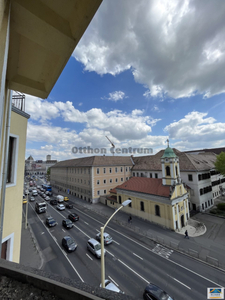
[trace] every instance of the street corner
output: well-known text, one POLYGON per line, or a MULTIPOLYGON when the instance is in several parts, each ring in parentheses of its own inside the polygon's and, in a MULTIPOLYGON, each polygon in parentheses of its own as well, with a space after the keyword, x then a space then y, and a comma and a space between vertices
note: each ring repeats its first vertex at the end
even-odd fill
POLYGON ((187 226, 184 227, 178 232, 177 233, 185 236, 185 231, 187 230, 189 238, 190 237, 197 237, 203 235, 207 230, 206 225, 205 227, 204 223, 196 221, 197 220, 189 219, 188 222, 187 226))

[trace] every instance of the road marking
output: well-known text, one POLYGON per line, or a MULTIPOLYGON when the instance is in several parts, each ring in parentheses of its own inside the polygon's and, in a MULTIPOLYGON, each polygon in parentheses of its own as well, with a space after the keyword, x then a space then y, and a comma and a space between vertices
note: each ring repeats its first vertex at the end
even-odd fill
POLYGON ((134 253, 132 254, 134 255, 140 259, 143 260, 143 258, 138 255, 134 253))
POLYGON ((85 224, 89 225, 90 224, 84 221, 85 224))
POLYGON ((126 267, 135 274, 147 283, 149 283, 149 280, 147 280, 135 271, 130 267, 124 263, 124 262, 119 259, 117 260, 126 267))
POLYGON ((94 260, 89 256, 86 252, 86 257, 87 255, 89 259, 94 260))
POLYGON ((45 234, 45 232, 42 232, 41 235, 45 234))
POLYGON ((119 243, 114 240, 113 239, 113 243, 117 243, 115 244, 120 245, 120 243, 119 243))
MULTIPOLYGON (((67 260, 75 272, 82 282, 84 282, 84 281, 76 269, 71 262, 67 256, 67 255, 64 254, 64 250, 62 250, 62 249, 57 241, 55 239, 55 242, 56 244, 64 255, 67 260)), ((52 238, 54 241, 54 236, 52 235, 50 231, 48 231, 49 234, 52 238)), ((38 217, 40 216, 36 214, 40 221, 42 221, 40 217, 38 217)), ((42 226, 45 226, 43 222, 40 222, 44 225, 42 226)), ((35 211, 33 207, 31 206, 34 211, 35 211)))
POLYGON ((113 277, 108 276, 111 281, 117 286, 119 287, 120 286, 116 283, 118 282, 116 282, 111 278, 113 277))
POLYGON ((173 250, 167 248, 162 246, 159 244, 157 244, 152 250, 152 252, 156 253, 161 256, 168 259, 169 257, 173 252, 173 250))
POLYGON ((62 227, 62 231, 65 232, 65 231, 62 227))
POLYGON ((175 278, 170 276, 169 274, 168 276, 181 284, 187 288, 191 290, 191 288, 180 281, 175 278))

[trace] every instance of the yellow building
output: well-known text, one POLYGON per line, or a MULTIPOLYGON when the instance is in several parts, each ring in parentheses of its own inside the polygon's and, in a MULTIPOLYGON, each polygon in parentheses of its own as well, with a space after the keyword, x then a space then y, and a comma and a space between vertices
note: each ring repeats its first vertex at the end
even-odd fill
POLYGON ((20 92, 43 98, 47 98, 75 48, 99 7, 103 0, 91 0, 73 1, 69 0, 57 1, 52 1, 44 0, 40 1, 10 0, 1 0, 0 3, 0 254, 2 249, 8 259, 18 262, 19 254, 20 226, 12 233, 17 224, 22 221, 22 195, 23 183, 21 175, 24 171, 26 126, 27 118, 18 114, 13 109, 10 129, 11 100, 12 102, 11 89, 20 92), (9 169, 8 157, 11 157, 14 165, 14 169, 9 169), (7 182, 10 174, 12 182, 7 182), (17 211, 17 198, 19 199, 18 205, 19 209, 17 211), (8 249, 12 249, 8 253, 5 245, 8 249), (18 250, 14 250, 16 244, 18 250))
POLYGON ((119 207, 124 200, 131 199, 132 201, 129 206, 123 208, 123 210, 132 215, 137 216, 170 229, 179 231, 182 227, 186 226, 189 218, 188 193, 187 189, 180 180, 179 159, 175 154, 172 149, 168 146, 161 159, 163 178, 156 178, 134 177, 120 185, 111 191, 111 195, 107 199, 107 204, 113 207, 119 207))
POLYGON ((27 122, 30 116, 22 110, 12 105, 9 139, 8 160, 7 171, 5 200, 3 213, 4 217, 3 222, 2 245, 2 252, 1 257, 11 261, 19 263, 20 257, 21 224, 22 209, 23 203, 24 168, 24 164, 26 144, 26 140, 27 122))

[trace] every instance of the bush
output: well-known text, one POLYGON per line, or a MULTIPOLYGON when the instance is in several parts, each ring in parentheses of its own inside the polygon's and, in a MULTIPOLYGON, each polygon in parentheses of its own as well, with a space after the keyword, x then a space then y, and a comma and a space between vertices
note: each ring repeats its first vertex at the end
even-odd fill
POLYGON ((219 203, 218 205, 217 203, 217 208, 220 210, 225 211, 225 203, 219 203))
POLYGON ((212 214, 217 214, 217 209, 211 209, 210 212, 212 214))

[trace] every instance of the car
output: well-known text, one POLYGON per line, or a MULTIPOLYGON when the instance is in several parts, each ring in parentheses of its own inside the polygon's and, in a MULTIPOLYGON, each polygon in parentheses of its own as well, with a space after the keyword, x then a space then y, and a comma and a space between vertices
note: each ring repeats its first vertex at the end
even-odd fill
POLYGON ((65 206, 63 204, 59 204, 58 202, 57 207, 57 209, 60 210, 65 210, 65 206))
MULTIPOLYGON (((94 254, 97 258, 101 258, 101 244, 96 240, 92 238, 88 240, 87 245, 87 249, 94 254)), ((104 256, 106 253, 105 248, 104 250, 104 256)))
POLYGON ((72 252, 76 250, 78 246, 74 239, 69 236, 64 236, 66 237, 63 237, 62 241, 62 245, 67 251, 68 252, 72 252))
POLYGON ((32 196, 31 198, 30 196, 30 200, 31 202, 35 201, 35 198, 32 196))
POLYGON ((42 198, 46 199, 44 198, 48 197, 44 194, 42 194, 42 198))
POLYGON ((73 205, 68 203, 66 204, 66 208, 71 209, 73 208, 73 205))
MULTIPOLYGON (((107 289, 115 292, 122 293, 124 294, 125 293, 121 291, 114 283, 107 279, 105 281, 105 289, 107 289)), ((100 287, 102 287, 102 284, 100 284, 100 287)))
POLYGON ((69 198, 68 197, 64 197, 64 201, 69 201, 69 198))
POLYGON ((66 219, 62 220, 62 222, 63 227, 65 227, 67 229, 69 229, 73 227, 73 225, 72 221, 68 219, 66 219))
POLYGON ((154 299, 155 300, 175 300, 172 297, 167 294, 167 293, 157 286, 151 283, 149 283, 146 287, 143 294, 143 299, 148 300, 154 299))
POLYGON ((69 219, 74 222, 79 220, 79 217, 76 213, 72 213, 68 215, 68 219, 69 219))
POLYGON ((50 204, 53 205, 57 205, 58 204, 57 200, 50 200, 50 204))
POLYGON ((46 225, 48 225, 50 227, 56 226, 57 223, 56 222, 54 218, 50 216, 49 215, 46 219, 46 225))
POLYGON ((26 204, 27 202, 27 198, 23 198, 23 204, 26 204))
MULTIPOLYGON (((112 243, 113 240, 109 233, 104 232, 103 237, 104 235, 104 244, 107 245, 111 243, 112 243)), ((99 232, 96 236, 96 241, 97 239, 100 243, 101 241, 101 232, 99 232)))
POLYGON ((25 190, 24 194, 25 192, 25 195, 29 195, 30 191, 29 193, 29 190, 25 190))
POLYGON ((45 198, 46 201, 49 201, 50 199, 49 195, 48 197, 47 195, 45 198))

